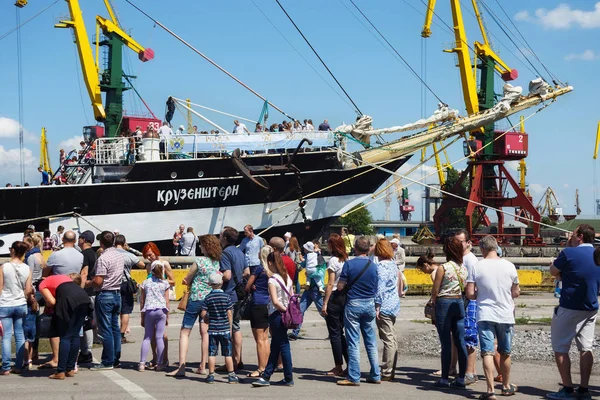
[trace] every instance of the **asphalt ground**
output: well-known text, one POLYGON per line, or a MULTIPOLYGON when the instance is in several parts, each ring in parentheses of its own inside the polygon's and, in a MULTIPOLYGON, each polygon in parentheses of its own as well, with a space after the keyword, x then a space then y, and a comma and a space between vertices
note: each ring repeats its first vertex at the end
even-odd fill
MULTIPOLYGON (((317 399, 342 398, 346 399, 415 398, 439 399, 462 398, 476 398, 486 389, 483 380, 464 391, 440 390, 431 386, 436 379, 430 374, 441 366, 439 358, 418 356, 409 348, 401 348, 395 380, 377 385, 367 384, 364 379, 369 368, 364 349, 361 354, 361 368, 363 372, 363 379, 360 387, 340 387, 335 384, 336 379, 323 375, 334 366, 325 324, 313 307, 306 313, 302 333, 303 339, 291 342, 295 384, 293 388, 272 386, 265 388, 254 388, 250 385, 254 378, 245 378, 245 373, 254 370, 256 366, 255 346, 248 321, 241 322, 244 339, 243 360, 246 370, 238 374, 244 378, 240 384, 230 385, 226 383, 226 374, 216 374, 217 382, 211 385, 204 383, 204 377, 190 372, 197 367, 200 359, 199 333, 195 326, 190 341, 187 376, 183 378, 173 378, 165 376, 164 372, 151 371, 139 372, 134 369, 139 359, 143 330, 139 323, 139 313, 132 314, 130 339, 136 341, 122 346, 122 367, 112 371, 94 372, 82 365, 76 377, 60 381, 48 380, 49 371, 35 369, 23 375, 0 376, 0 399, 83 399, 87 400, 104 399, 185 399, 189 398, 218 399, 275 398, 298 399, 308 396, 317 399)), ((559 376, 554 364, 546 362, 525 362, 514 359, 511 380, 520 388, 514 399, 529 398, 544 398, 545 394, 558 388, 559 376)), ((432 330, 432 326, 422 323, 422 311, 427 297, 407 297, 403 302, 396 326, 401 344, 411 335, 432 330)), ((517 303, 517 314, 533 318, 549 317, 556 302, 552 295, 540 294, 521 297, 517 303)), ((175 312, 170 316, 169 335, 169 358, 173 370, 178 358, 178 334, 183 313, 175 312)), ((600 392, 600 380, 596 369, 592 374, 591 387, 596 395, 600 392)), ((282 373, 275 373, 272 378, 273 383, 283 378, 282 373)), ((96 359, 100 358, 101 348, 95 348, 93 352, 96 359)), ((478 372, 482 373, 482 366, 478 363, 478 372)), ((217 356, 217 364, 222 363, 222 359, 217 356)), ((578 382, 578 375, 574 373, 574 381, 578 382)), ((529 327, 517 326, 518 331, 529 327)))

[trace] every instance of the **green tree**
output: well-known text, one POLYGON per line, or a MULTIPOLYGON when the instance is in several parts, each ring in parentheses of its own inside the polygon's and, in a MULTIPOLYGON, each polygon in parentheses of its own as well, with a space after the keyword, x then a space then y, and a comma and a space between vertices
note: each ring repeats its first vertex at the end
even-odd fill
MULTIPOLYGON (((542 216, 541 218, 541 222, 545 224, 554 226, 557 225, 557 221, 556 221, 552 219, 547 216, 542 216)), ((530 227, 531 226, 534 224, 530 223, 530 227)))
POLYGON ((345 225, 355 234, 361 234, 368 235, 373 234, 373 229, 371 224, 373 220, 372 216, 370 212, 363 204, 356 205, 358 206, 353 207, 347 216, 342 218, 342 217, 338 220, 339 224, 345 225), (359 207, 363 207, 355 212, 359 207))
MULTIPOLYGON (((465 228, 466 224, 465 212, 466 208, 463 207, 459 208, 454 207, 449 211, 448 221, 445 225, 445 229, 465 228)), ((445 190, 451 192, 458 181, 462 171, 459 171, 453 168, 448 168, 446 171, 446 182, 443 188, 445 190)), ((459 193, 454 193, 460 196, 465 196, 467 192, 467 179, 464 180, 459 193)))

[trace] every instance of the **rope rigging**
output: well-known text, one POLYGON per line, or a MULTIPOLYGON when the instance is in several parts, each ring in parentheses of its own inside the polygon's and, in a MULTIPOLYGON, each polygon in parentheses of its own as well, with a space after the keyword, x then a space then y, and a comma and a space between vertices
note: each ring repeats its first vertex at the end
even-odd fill
POLYGON ((287 17, 299 33, 310 48, 334 80, 349 100, 353 105, 358 115, 362 117, 363 113, 360 110, 356 104, 344 88, 315 49, 311 44, 303 33, 282 5, 279 0, 275 0, 276 2, 287 17))
POLYGON ((23 86, 22 79, 23 81, 22 61, 21 38, 20 8, 16 8, 17 41, 17 62, 18 78, 17 82, 18 92, 18 108, 19 130, 19 147, 20 181, 22 186, 25 181, 24 156, 24 141, 23 118, 24 118, 23 111, 23 86))

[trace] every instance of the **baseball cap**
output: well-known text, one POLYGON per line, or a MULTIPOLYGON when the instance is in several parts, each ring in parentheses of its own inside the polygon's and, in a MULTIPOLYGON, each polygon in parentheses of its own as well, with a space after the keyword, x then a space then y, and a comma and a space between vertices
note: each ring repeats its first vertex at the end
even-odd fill
POLYGON ((32 224, 31 224, 27 226, 27 229, 30 229, 35 231, 35 226, 32 224))
POLYGON ((164 268, 164 266, 163 262, 159 260, 156 260, 152 262, 151 266, 151 270, 153 270, 157 267, 159 266, 164 268))
POLYGON ((303 245, 303 247, 304 249, 309 252, 314 252, 314 243, 312 242, 308 242, 303 245))
POLYGON ((214 273, 215 274, 211 274, 209 278, 209 284, 212 285, 219 285, 223 283, 223 279, 222 274, 214 273))
POLYGON ((80 233, 79 238, 83 239, 84 241, 89 243, 92 244, 94 243, 94 235, 92 231, 88 230, 84 231, 85 232, 80 233))
POLYGON ((394 243, 398 245, 399 247, 400 243, 399 239, 395 238, 393 238, 390 242, 390 243, 394 243))

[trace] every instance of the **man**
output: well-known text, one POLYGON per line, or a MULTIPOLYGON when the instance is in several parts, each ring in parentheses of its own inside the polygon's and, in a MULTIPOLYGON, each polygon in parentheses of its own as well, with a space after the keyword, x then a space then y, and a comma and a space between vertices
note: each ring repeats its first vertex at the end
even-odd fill
MULTIPOLYGON (((467 364, 465 378, 465 385, 471 385, 478 381, 476 370, 477 351, 478 343, 477 312, 477 301, 474 299, 469 301, 466 309, 464 325, 465 327, 465 335, 464 337, 468 355, 467 360, 467 364)), ((460 229, 455 234, 455 238, 461 242, 463 246, 463 264, 467 270, 468 278, 472 275, 475 266, 478 262, 477 257, 471 252, 472 244, 468 232, 464 229, 460 229)), ((457 357, 453 351, 453 359, 452 366, 456 365, 454 357, 457 357)))
MULTIPOLYGON (((119 253, 123 257, 124 265, 124 271, 120 283, 122 283, 128 279, 131 279, 131 272, 132 268, 145 269, 145 264, 137 256, 127 250, 126 237, 120 234, 115 236, 115 247, 119 253)), ((121 291, 121 302, 120 319, 121 325, 120 329, 121 335, 121 343, 124 344, 129 342, 125 336, 128 329, 128 325, 130 316, 133 312, 134 304, 134 294, 132 293, 121 291)))
POLYGON ((346 249, 346 253, 349 255, 353 255, 352 252, 355 240, 355 236, 351 233, 350 232, 348 228, 343 228, 342 231, 342 235, 341 235, 346 249))
POLYGON ((546 395, 551 399, 592 399, 588 389, 593 362, 592 350, 595 336, 595 325, 598 309, 598 294, 600 290, 600 268, 594 263, 594 250, 593 245, 595 234, 594 228, 586 224, 582 224, 575 229, 569 241, 568 247, 563 249, 550 268, 551 275, 562 280, 562 288, 559 303, 554 312, 551 325, 551 340, 556 362, 561 378, 563 387, 558 391, 546 395), (579 387, 575 393, 570 370, 571 365, 569 350, 574 338, 580 354, 580 373, 581 379, 579 387))
POLYGON ((165 121, 159 129, 159 133, 160 141, 159 146, 160 158, 165 160, 166 156, 166 142, 169 136, 174 134, 171 128, 169 127, 168 122, 165 121))
MULTIPOLYGON (((81 250, 83 261, 81 273, 82 286, 92 301, 95 301, 95 290, 92 285, 92 281, 95 275, 95 269, 97 258, 96 252, 92 248, 95 239, 92 231, 87 230, 79 234, 78 245, 81 250)), ((79 364, 90 363, 94 360, 91 351, 93 344, 94 335, 93 326, 93 311, 87 316, 83 327, 84 333, 84 337, 81 341, 81 352, 78 359, 79 364)))
POLYGON ((223 228, 220 237, 220 243, 224 247, 220 263, 220 270, 223 275, 223 289, 225 293, 229 295, 234 306, 233 311, 232 336, 233 340, 233 359, 234 369, 243 369, 242 354, 242 343, 243 339, 240 327, 240 321, 241 317, 239 311, 240 303, 242 299, 238 298, 236 286, 243 286, 243 279, 250 275, 245 256, 240 249, 235 246, 239 236, 239 232, 234 228, 227 226, 223 228))
POLYGON ((518 297, 520 293, 518 277, 514 264, 498 256, 498 244, 495 238, 490 235, 483 237, 479 243, 484 259, 476 264, 467 279, 466 293, 468 298, 473 300, 477 299, 477 320, 483 365, 487 386, 487 393, 494 397, 494 341, 497 340, 497 347, 500 354, 500 373, 502 377, 502 395, 513 395, 517 386, 510 384, 511 354, 512 339, 514 332, 514 298, 518 297))
POLYGON ((190 133, 195 135, 198 134, 199 134, 198 129, 198 128, 195 124, 193 127, 193 131, 190 133))
POLYGON ((326 119, 319 125, 318 130, 321 131, 331 131, 331 128, 329 124, 327 119, 326 119))
POLYGON ((124 269, 124 261, 120 252, 113 247, 114 239, 114 234, 109 231, 103 231, 100 235, 100 246, 103 251, 96 264, 96 275, 93 280, 93 284, 99 291, 95 300, 95 311, 97 319, 98 334, 102 339, 103 347, 101 363, 94 366, 91 370, 111 370, 115 367, 120 366, 121 342, 119 323, 119 317, 121 305, 120 285, 124 269))
POLYGON ((196 257, 196 248, 198 243, 196 235, 194 234, 193 227, 188 227, 186 233, 181 236, 180 242, 180 247, 179 251, 181 256, 189 256, 196 257))
POLYGON ((71 231, 67 231, 62 237, 63 249, 57 251, 50 255, 47 262, 47 268, 44 272, 44 276, 55 275, 67 275, 71 273, 81 273, 83 265, 83 255, 75 248, 76 236, 75 232, 71 231))
POLYGON ((393 238, 390 242, 392 248, 394 252, 394 260, 398 269, 400 273, 401 280, 400 287, 400 297, 405 297, 405 290, 407 289, 406 280, 403 272, 405 268, 405 251, 403 247, 402 247, 398 238, 393 238))
POLYGON ((338 291, 343 291, 348 285, 347 300, 345 308, 344 323, 348 348, 348 370, 347 379, 338 381, 337 385, 348 386, 360 386, 360 333, 362 332, 367 354, 371 367, 367 383, 379 384, 381 380, 380 370, 378 362, 378 350, 377 345, 375 300, 378 284, 377 265, 368 258, 369 242, 366 237, 362 236, 356 239, 354 248, 356 257, 345 262, 342 268, 337 288, 338 291))
POLYGON ((41 185, 49 185, 50 183, 50 178, 48 172, 44 171, 42 167, 38 167, 38 171, 41 173, 42 179, 41 185))
POLYGON ((233 133, 236 134, 241 134, 246 133, 249 135, 250 133, 245 124, 241 123, 237 120, 234 120, 234 126, 233 133))
POLYGON ((180 249, 181 239, 183 235, 185 230, 185 227, 182 223, 174 234, 173 236, 173 240, 174 254, 176 256, 180 255, 180 249))
POLYGON ((250 273, 253 273, 256 268, 261 265, 260 258, 260 252, 263 246, 264 246, 264 242, 262 238, 254 233, 252 225, 246 225, 244 228, 245 237, 240 244, 239 248, 245 255, 247 265, 250 269, 250 273))
POLYGON ((176 135, 181 135, 185 133, 185 129, 184 125, 180 125, 177 130, 176 133, 176 135))
POLYGON ((64 234, 64 226, 60 225, 57 228, 57 232, 51 235, 52 245, 53 249, 58 248, 59 244, 62 243, 62 238, 64 234))

